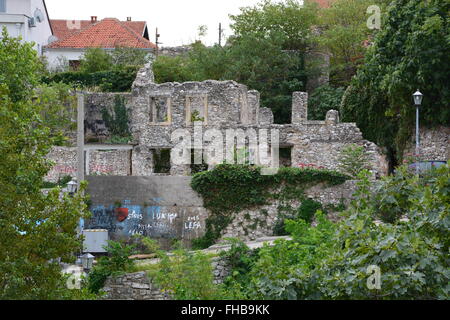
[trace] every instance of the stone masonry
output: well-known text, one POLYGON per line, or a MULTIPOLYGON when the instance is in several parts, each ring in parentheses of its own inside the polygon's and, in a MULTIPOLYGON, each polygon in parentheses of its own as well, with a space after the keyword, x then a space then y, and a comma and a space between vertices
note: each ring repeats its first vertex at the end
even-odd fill
MULTIPOLYGON (((294 91, 292 105, 292 121, 288 124, 275 124, 272 110, 260 106, 260 93, 234 81, 213 81, 155 84, 151 62, 139 71, 131 92, 122 94, 98 93, 85 95, 85 134, 96 143, 85 142, 86 175, 124 176, 121 181, 116 181, 114 188, 125 191, 113 197, 112 193, 96 196, 104 199, 96 204, 98 210, 93 212, 95 226, 110 225, 125 234, 139 233, 145 228, 154 230, 158 226, 157 236, 168 241, 181 232, 183 241, 188 231, 198 237, 204 230, 204 220, 207 214, 197 207, 192 208, 183 201, 167 202, 175 191, 185 195, 192 191, 188 185, 184 190, 172 189, 162 193, 159 186, 146 185, 146 178, 165 176, 160 178, 186 177, 191 175, 193 167, 189 162, 197 155, 197 165, 204 164, 209 170, 219 162, 209 161, 219 154, 235 156, 240 151, 249 152, 246 156, 256 164, 264 166, 276 165, 275 149, 271 150, 277 139, 284 158, 279 160, 281 164, 295 167, 309 165, 320 166, 329 169, 339 169, 339 159, 342 149, 350 144, 362 145, 369 156, 373 177, 387 174, 387 164, 378 147, 371 142, 363 139, 362 134, 356 124, 340 122, 339 113, 333 109, 328 112, 324 121, 310 121, 307 117, 307 93, 294 91), (102 116, 102 110, 106 109, 113 114, 118 97, 124 102, 128 115, 128 123, 131 140, 127 145, 107 145, 99 143, 110 134, 102 116), (130 215, 125 221, 116 222, 114 202, 120 202, 130 215), (142 190, 151 190, 134 202, 134 194, 125 194, 129 189, 123 186, 128 183, 142 190), (181 163, 174 160, 181 155, 189 161, 181 163), (266 140, 269 148, 263 150, 260 146, 266 140), (139 178, 136 182, 125 178, 139 178), (199 149, 197 142, 203 143, 199 149), (149 194, 158 194, 154 198, 149 194), (267 156, 264 161, 263 152, 267 156)), ((249 239, 272 235, 272 229, 276 223, 278 203, 271 206, 237 214, 235 221, 224 231, 223 236, 234 236, 249 239)), ((49 156, 56 164, 47 178, 53 182, 65 174, 76 175, 76 148, 55 148, 49 156)), ((325 203, 335 203, 351 195, 352 186, 346 184, 335 188, 311 189, 310 197, 325 203)), ((109 189, 100 187, 95 192, 109 189)))
MULTIPOLYGON (((228 238, 238 238, 244 241, 252 241, 259 238, 273 236, 273 230, 278 221, 279 215, 279 209, 280 201, 276 200, 269 205, 265 205, 254 209, 244 210, 236 214, 231 224, 226 227, 222 232, 221 240, 228 238)), ((321 184, 313 186, 305 190, 305 196, 319 202, 324 206, 331 205, 348 204, 351 199, 353 194, 356 189, 356 181, 350 180, 341 185, 327 187, 321 184)), ((299 208, 301 202, 297 200, 293 200, 282 204, 291 206, 295 210, 299 208)), ((340 218, 333 212, 328 212, 328 218, 332 220, 337 220, 340 218)))
POLYGON ((107 294, 102 298, 105 300, 171 300, 168 294, 162 292, 154 282, 150 280, 145 272, 138 272, 136 273, 131 273, 116 277, 109 277, 105 283, 103 290, 107 294))
MULTIPOLYGON (((436 128, 431 129, 423 127, 420 128, 420 158, 424 161, 448 161, 450 158, 450 127, 441 126, 436 128)), ((411 138, 404 152, 404 156, 411 156, 415 154, 415 133, 411 135, 411 138)))

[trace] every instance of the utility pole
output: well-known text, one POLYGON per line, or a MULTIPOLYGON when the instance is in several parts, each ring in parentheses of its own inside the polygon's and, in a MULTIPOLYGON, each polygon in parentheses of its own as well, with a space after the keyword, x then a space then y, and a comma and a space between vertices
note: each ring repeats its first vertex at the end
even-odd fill
POLYGON ((222 43, 222 35, 223 31, 221 23, 219 23, 219 46, 222 46, 221 41, 222 43))
POLYGON ((156 28, 155 41, 156 47, 155 51, 156 49, 156 53, 155 56, 158 57, 159 53, 159 44, 162 44, 159 42, 160 34, 158 32, 158 28, 156 28))

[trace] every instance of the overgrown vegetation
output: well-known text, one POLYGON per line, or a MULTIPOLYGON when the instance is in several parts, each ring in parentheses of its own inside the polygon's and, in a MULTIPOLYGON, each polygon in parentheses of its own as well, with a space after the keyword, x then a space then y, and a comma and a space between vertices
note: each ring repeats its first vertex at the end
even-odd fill
POLYGON ((148 274, 160 287, 160 289, 170 296, 178 300, 215 300, 223 298, 221 289, 213 283, 213 275, 210 257, 201 252, 190 252, 183 248, 179 243, 175 245, 176 249, 169 255, 164 251, 160 250, 158 245, 155 241, 148 238, 143 238, 142 241, 160 260, 157 266, 148 270, 148 274))
POLYGON ((326 114, 329 110, 339 110, 344 92, 344 88, 334 88, 328 85, 324 85, 316 89, 308 99, 308 120, 325 120, 326 114))
POLYGON ((232 276, 225 283, 226 287, 238 297, 250 299, 448 299, 450 292, 449 286, 450 274, 447 267, 449 263, 450 199, 450 172, 449 163, 418 178, 403 167, 398 170, 397 175, 384 178, 382 184, 372 192, 367 172, 360 173, 358 190, 349 208, 342 213, 345 219, 338 223, 333 223, 326 219, 319 210, 316 215, 316 225, 312 226, 302 219, 286 221, 287 229, 292 236, 292 241, 279 240, 273 247, 266 246, 259 250, 256 259, 248 259, 244 256, 251 257, 249 250, 241 246, 234 250, 242 255, 246 263, 233 264, 232 276), (375 265, 381 269, 380 287, 371 289, 366 285, 371 274, 367 267, 375 265), (380 223, 376 220, 383 215, 387 208, 399 213, 389 222, 380 223), (408 221, 400 219, 400 216, 407 217, 408 221), (242 276, 239 270, 245 270, 242 276))
POLYGON ((302 200, 304 190, 309 186, 322 182, 331 185, 337 185, 346 181, 348 177, 337 172, 326 170, 290 168, 280 168, 276 175, 261 175, 259 167, 247 165, 239 165, 221 164, 210 171, 198 173, 194 176, 191 184, 193 189, 203 197, 205 207, 212 212, 206 223, 206 233, 204 237, 194 240, 194 247, 205 248, 213 244, 219 237, 221 232, 233 220, 233 214, 254 207, 263 205, 274 199, 284 201, 292 199, 302 200))
POLYGON ((76 231, 80 218, 87 218, 89 214, 85 205, 83 193, 86 186, 82 184, 80 190, 72 197, 66 194, 61 197, 59 188, 52 189, 47 195, 41 191, 43 178, 52 166, 45 157, 56 142, 52 129, 43 120, 47 105, 39 96, 38 86, 42 65, 32 45, 8 36, 4 27, 0 43, 0 183, 1 187, 0 198, 0 299, 70 299, 81 292, 69 290, 66 285, 66 279, 61 273, 61 267, 57 260, 66 263, 73 263, 75 259, 74 253, 81 251, 81 242, 76 231))
POLYGON ((87 286, 90 292, 98 294, 103 287, 108 277, 113 276, 118 276, 128 271, 132 270, 133 264, 133 260, 128 258, 135 253, 135 245, 128 245, 120 242, 112 241, 108 241, 108 246, 105 248, 108 254, 108 255, 100 258, 97 263, 91 271, 88 276, 87 286))
POLYGON ((50 189, 51 188, 59 187, 63 188, 67 187, 67 185, 72 179, 72 177, 68 175, 67 175, 58 179, 58 180, 56 183, 45 181, 42 183, 42 188, 50 189))
POLYGON ((105 107, 102 111, 102 116, 103 120, 111 135, 111 143, 128 143, 131 138, 131 134, 129 128, 129 122, 128 111, 125 104, 125 97, 118 95, 114 96, 114 109, 112 113, 105 107))
POLYGON ((370 160, 363 146, 359 146, 355 144, 350 144, 342 149, 338 160, 339 162, 339 167, 341 171, 355 179, 356 179, 360 172, 364 170, 370 170, 370 160))
POLYGON ((79 71, 72 71, 53 74, 43 78, 44 83, 61 82, 70 85, 74 88, 83 88, 96 89, 106 92, 126 92, 131 90, 131 86, 135 79, 139 68, 138 66, 123 66, 125 67, 120 67, 110 70, 91 73, 79 71))
POLYGON ((449 35, 450 27, 448 14, 450 7, 449 1, 432 0, 428 1, 414 0, 394 0, 388 7, 382 28, 378 33, 365 57, 364 63, 353 80, 344 97, 341 111, 344 121, 356 122, 365 138, 387 149, 391 159, 401 162, 403 150, 408 139, 412 134, 415 121, 412 94, 419 88, 424 97, 420 113, 422 126, 450 125, 450 91, 448 53, 450 49, 449 35))

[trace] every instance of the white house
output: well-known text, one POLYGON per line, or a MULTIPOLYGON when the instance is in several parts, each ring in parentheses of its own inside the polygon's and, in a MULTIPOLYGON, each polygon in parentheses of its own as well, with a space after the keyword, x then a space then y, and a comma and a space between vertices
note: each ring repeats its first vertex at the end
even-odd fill
POLYGON ((118 47, 136 48, 152 54, 157 46, 149 40, 147 24, 145 21, 132 21, 129 16, 125 22, 115 18, 106 18, 98 21, 96 16, 92 16, 90 20, 51 20, 52 28, 54 32, 53 41, 44 47, 44 53, 51 69, 58 70, 68 64, 73 69, 77 69, 81 59, 88 48, 101 48, 108 52, 118 47))
POLYGON ((48 45, 53 33, 45 2, 45 0, 0 0, 0 30, 4 26, 6 27, 9 35, 15 37, 22 37, 23 40, 27 42, 35 42, 35 48, 40 56, 42 54, 44 46, 48 45))

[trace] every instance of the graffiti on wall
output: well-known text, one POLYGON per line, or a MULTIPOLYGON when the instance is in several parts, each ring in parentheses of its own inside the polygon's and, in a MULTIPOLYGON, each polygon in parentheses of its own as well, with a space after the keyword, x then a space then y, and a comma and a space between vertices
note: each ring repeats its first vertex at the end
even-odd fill
POLYGON ((102 175, 106 175, 110 174, 114 172, 114 168, 112 165, 108 165, 96 164, 94 163, 89 165, 89 172, 92 174, 102 175))
POLYGON ((134 205, 128 200, 122 201, 122 208, 112 205, 108 206, 100 205, 91 208, 92 216, 86 223, 86 229, 106 229, 116 236, 128 238, 134 235, 140 235, 152 238, 161 238, 172 239, 181 238, 182 236, 202 229, 202 222, 199 214, 192 214, 188 208, 163 206, 159 205, 163 199, 155 198, 151 200, 152 205, 134 205))

